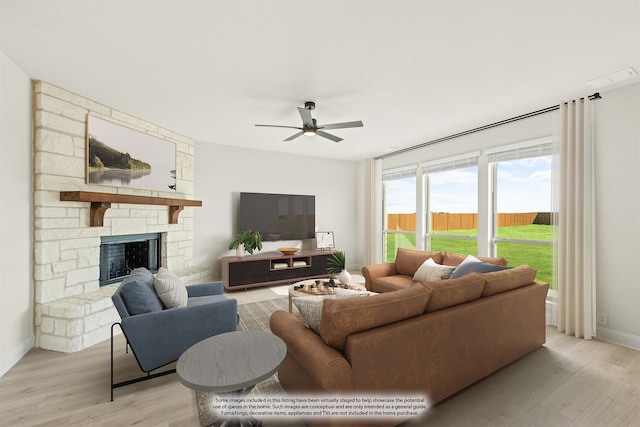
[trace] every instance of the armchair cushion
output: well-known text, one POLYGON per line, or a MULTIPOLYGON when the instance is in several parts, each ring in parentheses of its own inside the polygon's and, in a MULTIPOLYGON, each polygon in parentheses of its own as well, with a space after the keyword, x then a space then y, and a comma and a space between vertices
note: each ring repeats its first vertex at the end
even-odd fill
POLYGON ((162 311, 164 308, 160 300, 153 289, 144 282, 134 279, 133 280, 124 280, 119 289, 119 292, 125 305, 129 315, 135 315, 153 312, 162 311))
POLYGON ((160 299, 167 308, 179 307, 183 307, 187 305, 188 293, 186 288, 180 279, 172 272, 166 268, 160 267, 156 275, 154 282, 154 288, 160 299))
POLYGON ((123 284, 130 280, 137 280, 145 284, 150 287, 153 287, 154 280, 155 278, 153 274, 147 269, 143 267, 133 269, 129 274, 123 281, 123 284))

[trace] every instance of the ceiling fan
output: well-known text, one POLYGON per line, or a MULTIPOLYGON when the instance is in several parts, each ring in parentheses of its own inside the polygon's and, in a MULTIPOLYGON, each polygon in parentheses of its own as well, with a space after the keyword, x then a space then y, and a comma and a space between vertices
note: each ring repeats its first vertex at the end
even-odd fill
POLYGON ((299 129, 297 130, 301 130, 283 141, 290 141, 302 135, 311 136, 317 135, 331 140, 337 143, 344 139, 341 138, 323 131, 329 129, 337 129, 355 127, 363 127, 362 121, 358 121, 318 125, 316 119, 312 118, 311 111, 315 109, 315 102, 307 101, 304 108, 298 107, 299 113, 302 119, 302 127, 291 126, 271 125, 256 124, 255 126, 262 127, 273 127, 299 129))

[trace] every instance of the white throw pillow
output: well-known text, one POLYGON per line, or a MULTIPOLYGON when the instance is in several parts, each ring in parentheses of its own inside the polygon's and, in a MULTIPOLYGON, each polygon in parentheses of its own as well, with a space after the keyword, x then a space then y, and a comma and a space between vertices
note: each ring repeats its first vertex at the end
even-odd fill
POLYGON ((429 258, 420 266, 414 275, 413 280, 418 281, 422 283, 441 280, 448 279, 456 268, 455 266, 446 266, 438 264, 431 258, 429 258))
POLYGON ((297 297, 292 299, 293 304, 296 306, 306 324, 314 331, 319 334, 319 329, 324 299, 328 296, 306 296, 304 297, 297 297))
POLYGON ((188 295, 186 287, 178 277, 172 272, 162 267, 157 272, 154 282, 154 287, 157 294, 165 306, 166 308, 183 307, 187 305, 188 295))

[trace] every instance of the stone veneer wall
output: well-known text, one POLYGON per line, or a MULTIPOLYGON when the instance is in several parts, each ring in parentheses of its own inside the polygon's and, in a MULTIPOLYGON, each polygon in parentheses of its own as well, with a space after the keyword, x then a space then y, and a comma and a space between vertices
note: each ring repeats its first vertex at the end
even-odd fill
POLYGON ((34 164, 34 233, 35 341, 36 347, 65 352, 77 351, 109 338, 111 324, 120 319, 109 298, 119 284, 98 287, 100 236, 122 235, 144 233, 162 233, 162 266, 175 271, 186 284, 210 280, 211 269, 192 269, 193 247, 193 208, 186 207, 180 214, 178 224, 169 224, 168 207, 158 206, 115 204, 106 212, 103 227, 89 227, 89 202, 60 202, 59 192, 77 190, 190 199, 194 192, 194 145, 193 140, 45 82, 35 81, 33 85, 34 99, 34 164), (132 189, 89 184, 85 183, 86 121, 87 113, 175 143, 176 147, 176 193, 132 189))

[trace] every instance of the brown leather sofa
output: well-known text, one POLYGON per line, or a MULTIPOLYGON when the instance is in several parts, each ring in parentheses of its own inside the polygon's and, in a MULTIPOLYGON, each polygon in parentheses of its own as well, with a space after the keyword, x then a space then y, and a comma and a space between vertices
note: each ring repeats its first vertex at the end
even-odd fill
MULTIPOLYGON (((365 279, 365 285, 368 290, 376 292, 387 292, 392 290, 410 287, 416 283, 413 279, 416 270, 430 257, 438 264, 449 266, 457 266, 467 257, 465 255, 448 252, 437 252, 421 251, 402 248, 398 248, 395 262, 391 263, 376 264, 363 267, 362 272, 365 279)), ((507 260, 503 258, 491 258, 478 256, 476 258, 483 262, 500 266, 507 266, 507 260)))
MULTIPOLYGON (((280 383, 287 392, 301 394, 387 394, 418 393, 426 395, 431 405, 435 404, 536 349, 545 343, 545 300, 549 284, 535 281, 536 270, 525 265, 510 269, 487 273, 471 273, 459 278, 426 283, 412 282, 379 295, 324 300, 318 334, 309 329, 301 318, 284 311, 277 311, 271 316, 270 325, 273 332, 285 341, 288 351, 285 361, 278 374, 280 383)), ((366 268, 373 286, 368 289, 376 289, 376 279, 385 276, 375 275, 373 271, 403 272, 396 266, 366 268)), ((321 425, 357 425, 354 420, 322 419, 321 425)), ((362 425, 373 425, 375 420, 364 420, 362 425)), ((310 420, 309 425, 315 425, 316 421, 310 420)))

